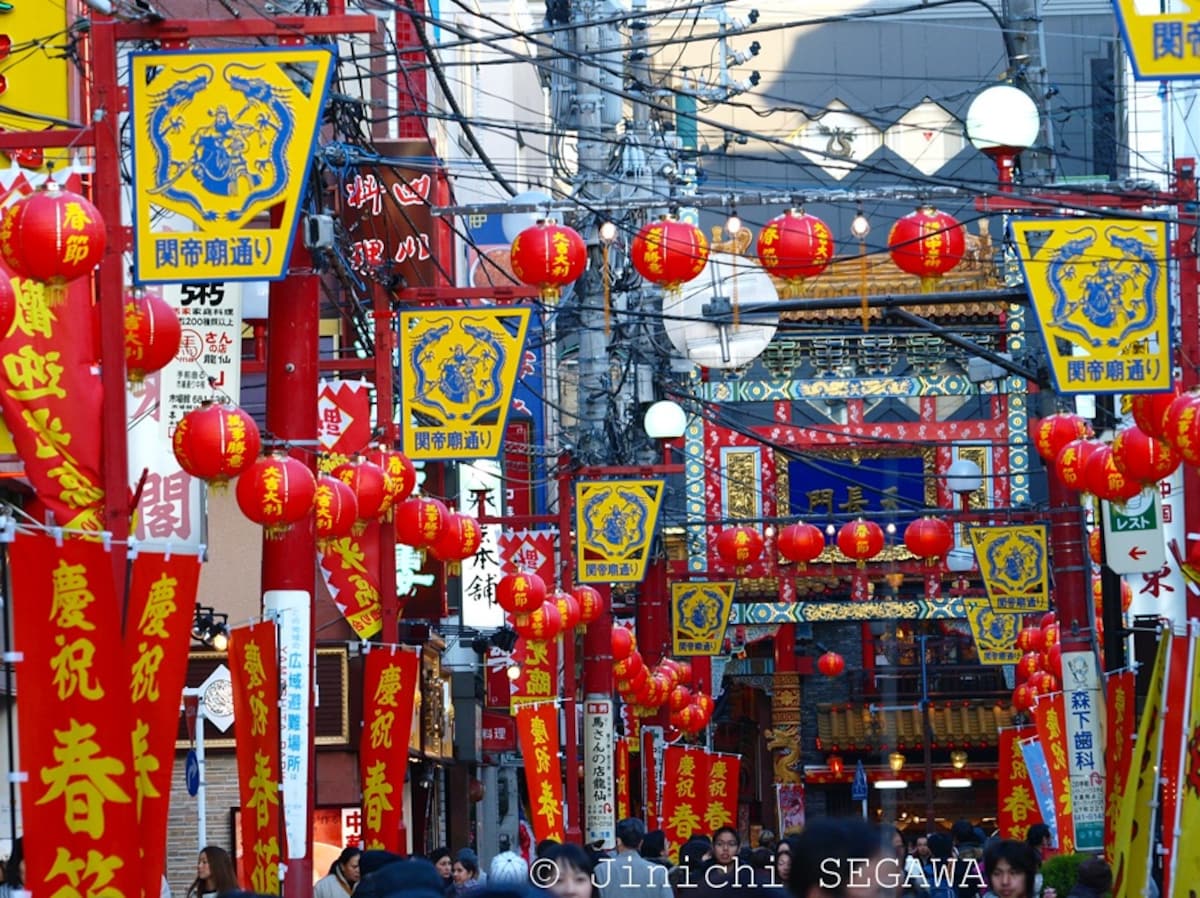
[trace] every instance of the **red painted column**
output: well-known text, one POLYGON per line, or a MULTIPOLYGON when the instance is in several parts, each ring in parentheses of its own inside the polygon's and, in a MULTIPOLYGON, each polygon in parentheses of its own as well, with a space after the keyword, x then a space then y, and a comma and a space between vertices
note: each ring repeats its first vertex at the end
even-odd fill
MULTIPOLYGON (((1198 234, 1196 223, 1195 203, 1197 199, 1196 160, 1192 158, 1179 158, 1175 162, 1176 192, 1180 199, 1178 235, 1172 254, 1177 260, 1179 274, 1181 331, 1184 336, 1176 362, 1181 368, 1182 387, 1185 391, 1200 385, 1200 345, 1197 336, 1200 332, 1200 273, 1197 269, 1196 241, 1198 234)), ((1184 465, 1183 470, 1184 511, 1187 533, 1200 533, 1200 472, 1194 466, 1184 465)), ((1189 618, 1200 618, 1200 598, 1193 589, 1187 592, 1187 614, 1189 618)), ((1186 545, 1182 550, 1186 559, 1188 553, 1186 545)))
MULTIPOLYGON (((266 430, 279 445, 287 445, 291 454, 315 469, 315 456, 318 427, 319 278, 311 273, 294 274, 271 284, 267 339, 266 430)), ((262 590, 302 590, 314 598, 316 585, 316 540, 312 514, 291 528, 281 539, 263 539, 262 590)), ((284 898, 312 898, 313 869, 311 832, 315 793, 315 741, 311 739, 307 748, 309 771, 305 833, 310 833, 304 858, 289 859, 284 886, 284 898)), ((298 234, 290 263, 293 271, 310 272, 311 259, 298 234)), ((315 602, 310 600, 310 651, 315 649, 315 602)), ((309 698, 309 733, 315 733, 315 706, 309 698)))
POLYGON ((1061 482, 1053 466, 1046 467, 1049 491, 1050 519, 1049 539, 1053 558, 1056 606, 1062 652, 1087 651, 1094 647, 1095 641, 1091 626, 1091 603, 1083 547, 1085 538, 1082 512, 1077 500, 1078 496, 1061 482))
MULTIPOLYGON (((578 683, 576 673, 576 632, 563 635, 563 701, 564 791, 566 802, 564 810, 564 828, 567 841, 577 844, 582 842, 581 820, 582 802, 579 771, 579 736, 577 724, 577 703, 578 683)), ((574 506, 572 468, 570 456, 564 454, 558 458, 558 519, 560 554, 560 584, 564 590, 573 589, 575 569, 572 510, 574 506)))
MULTIPOLYGON (((394 418, 394 395, 392 357, 395 346, 395 336, 392 326, 395 316, 392 310, 390 290, 376 282, 373 286, 374 352, 376 399, 376 429, 383 444, 390 449, 397 449, 397 428, 394 418)), ((381 639, 386 645, 399 642, 399 602, 396 594, 395 531, 392 520, 384 520, 379 529, 379 577, 382 620, 381 639)))

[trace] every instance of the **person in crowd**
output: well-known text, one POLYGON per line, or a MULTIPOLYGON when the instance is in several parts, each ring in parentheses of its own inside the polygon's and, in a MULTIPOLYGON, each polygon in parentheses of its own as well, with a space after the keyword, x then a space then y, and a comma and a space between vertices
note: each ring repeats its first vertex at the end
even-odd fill
MULTIPOLYGON (((992 898, 1039 898, 1035 889, 1035 878, 1039 864, 1033 849, 1029 843, 1012 840, 996 840, 984 848, 984 872, 989 886, 986 895, 992 898)), ((1053 888, 1044 890, 1040 898, 1056 898, 1056 892, 1053 888)))
POLYGON ((963 819, 956 822, 951 829, 956 855, 959 862, 956 868, 956 898, 977 898, 985 883, 982 860, 983 856, 983 841, 978 830, 967 820, 963 819))
POLYGON ((928 898, 956 898, 956 870, 953 839, 945 833, 933 833, 928 836, 926 841, 929 854, 928 861, 922 865, 928 889, 928 898))
POLYGON ((1034 896, 1041 895, 1043 888, 1043 879, 1040 870, 1041 864, 1053 854, 1051 829, 1044 823, 1035 823, 1029 827, 1026 837, 1026 842, 1034 853, 1036 864, 1034 887, 1034 896))
POLYGON ((535 856, 538 858, 547 858, 554 852, 561 843, 557 840, 553 839, 545 839, 538 842, 535 849, 535 856))
POLYGON ((512 850, 511 837, 505 833, 501 833, 498 838, 498 846, 500 851, 493 859, 489 867, 487 882, 491 885, 497 886, 504 883, 523 888, 528 882, 528 863, 518 854, 512 850))
POLYGON ((440 846, 429 853, 427 857, 443 880, 443 892, 448 895, 452 892, 454 886, 453 873, 453 860, 449 849, 444 846, 440 846))
POLYGON ((758 847, 767 849, 773 853, 777 843, 777 839, 774 831, 764 828, 760 832, 758 838, 758 847))
POLYGON ((453 889, 451 893, 455 896, 461 896, 481 886, 484 882, 479 866, 477 855, 473 849, 463 848, 455 856, 452 867, 453 889))
POLYGON ((18 837, 14 842, 10 856, 4 867, 4 881, 0 885, 0 897, 9 898, 13 893, 24 889, 25 877, 25 863, 23 849, 23 837, 18 837))
POLYGON ((1113 873, 1111 867, 1101 858, 1090 858, 1081 862, 1077 870, 1076 884, 1069 894, 1067 898, 1103 898, 1112 890, 1113 882, 1113 873))
MULTIPOLYGON (((424 857, 402 858, 395 854, 373 851, 362 852, 364 860, 367 855, 378 854, 385 862, 364 873, 355 892, 355 898, 444 898, 442 879, 432 863, 424 857)), ((360 868, 367 869, 364 861, 360 859, 360 868)))
POLYGON ((596 884, 595 869, 591 858, 583 848, 572 843, 550 846, 545 857, 554 862, 556 869, 548 882, 535 883, 546 886, 554 898, 601 898, 596 884))
POLYGON ((239 886, 230 854, 220 846, 208 845, 199 852, 197 863, 197 875, 187 892, 188 898, 215 898, 226 893, 239 890, 239 886))
POLYGON ((772 879, 768 884, 785 888, 792 864, 793 850, 791 838, 786 836, 775 845, 774 864, 772 879))
POLYGON ((681 846, 679 853, 679 863, 670 870, 669 877, 675 898, 688 898, 696 895, 696 891, 704 882, 704 873, 714 863, 711 856, 711 843, 708 837, 698 835, 691 838, 681 846))
POLYGON ((732 872, 740 845, 740 838, 736 830, 731 827, 723 826, 716 830, 712 836, 712 858, 714 862, 724 868, 728 872, 732 872))
POLYGON ((889 898, 893 891, 889 884, 898 879, 890 858, 894 850, 890 843, 885 844, 878 829, 857 818, 821 818, 810 821, 802 832, 794 837, 792 864, 789 874, 788 888, 793 898, 889 898))
POLYGON ((651 830, 646 833, 639 849, 641 856, 652 863, 659 864, 669 870, 673 865, 666 855, 666 841, 664 832, 660 830, 651 830))
POLYGON ((600 898, 613 898, 625 894, 641 896, 641 898, 673 898, 666 868, 643 858, 639 852, 646 833, 645 823, 637 818, 627 818, 619 822, 616 827, 617 853, 614 858, 606 859, 597 870, 600 898))
POLYGON ((330 865, 329 873, 314 885, 314 898, 344 898, 353 894, 360 877, 360 860, 361 850, 355 846, 347 846, 330 865))

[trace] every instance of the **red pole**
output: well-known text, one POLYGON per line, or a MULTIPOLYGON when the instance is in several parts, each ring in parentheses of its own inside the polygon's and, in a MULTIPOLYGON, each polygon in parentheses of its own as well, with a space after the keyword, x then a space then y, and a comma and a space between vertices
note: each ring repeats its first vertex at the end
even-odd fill
MULTIPOLYGON (((376 282, 373 286, 374 352, 377 413, 376 422, 383 443, 390 449, 396 449, 397 429, 393 414, 394 399, 392 358, 395 342, 392 324, 394 318, 389 290, 376 282)), ((399 642, 399 603, 396 595, 395 530, 391 520, 382 521, 379 531, 379 550, 380 564, 379 575, 382 621, 381 638, 386 645, 399 642)))
MULTIPOLYGON (((315 469, 315 451, 318 429, 319 279, 314 273, 293 274, 270 285, 267 345, 266 424, 268 433, 280 444, 290 444, 290 453, 315 469)), ((310 652, 315 651, 315 633, 316 543, 312 514, 291 528, 281 539, 263 539, 262 590, 302 590, 310 596, 310 652)), ((287 872, 283 886, 284 898, 311 898, 313 878, 312 845, 310 834, 303 857, 287 859, 287 872)), ((307 747, 308 757, 307 803, 305 833, 311 834, 315 794, 315 741, 311 738, 307 747)), ((291 259, 292 271, 311 271, 311 259, 298 233, 291 259)), ((315 702, 309 698, 309 733, 315 733, 315 702)))
POLYGON ((1055 592, 1060 641, 1063 653, 1094 650, 1095 642, 1091 621, 1091 604, 1088 586, 1088 574, 1083 553, 1084 529, 1082 515, 1074 493, 1061 482, 1054 467, 1047 465, 1047 472, 1050 513, 1050 541, 1054 560, 1055 592))
MULTIPOLYGON (((1179 200, 1179 219, 1178 234, 1173 254, 1178 261, 1181 331, 1186 336, 1179 349, 1182 387, 1184 391, 1200 385, 1200 357, 1195 336, 1200 332, 1200 274, 1197 270, 1196 240, 1198 231, 1195 205, 1198 194, 1195 168, 1196 160, 1192 158, 1180 158, 1175 161, 1176 189, 1179 200)), ((1184 465, 1183 470, 1184 513, 1187 533, 1200 533, 1200 472, 1194 466, 1184 465)), ((1200 596, 1190 588, 1187 592, 1187 618, 1200 618, 1200 596)), ((1182 552, 1187 558, 1187 546, 1182 552)))
MULTIPOLYGON (((582 844, 582 834, 580 826, 582 797, 580 789, 577 714, 576 640, 573 632, 563 636, 563 717, 564 723, 563 730, 565 773, 564 784, 566 800, 564 811, 564 827, 567 842, 582 844)), ((569 455, 559 457, 558 498, 561 587, 565 590, 572 588, 574 579, 574 549, 572 535, 572 472, 569 455)))

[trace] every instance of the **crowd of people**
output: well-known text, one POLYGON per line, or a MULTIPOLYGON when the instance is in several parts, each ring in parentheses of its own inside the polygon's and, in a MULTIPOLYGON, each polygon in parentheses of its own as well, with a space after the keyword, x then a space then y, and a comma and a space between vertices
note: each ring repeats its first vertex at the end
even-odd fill
MULTIPOLYGON (((860 819, 822 819, 811 821, 801 833, 777 840, 768 830, 759 834, 755 847, 746 846, 737 831, 729 826, 688 840, 671 859, 662 831, 648 831, 643 821, 632 817, 617 824, 617 846, 612 852, 548 840, 538 844, 528 862, 502 835, 499 853, 484 872, 473 848, 440 848, 423 857, 402 857, 383 851, 346 848, 314 888, 314 898, 650 898, 714 898, 746 890, 776 892, 776 898, 1059 898, 1055 889, 1043 884, 1040 868, 1050 844, 1050 831, 1043 825, 1032 826, 1026 841, 988 838, 967 821, 956 822, 949 833, 935 832, 908 840, 892 826, 874 826, 860 819)), ((199 853, 197 876, 186 898, 217 898, 237 891, 231 857, 220 848, 210 846, 199 853)), ((1102 859, 1082 860, 1075 887, 1064 898, 1105 898, 1112 890, 1112 871, 1102 859)))

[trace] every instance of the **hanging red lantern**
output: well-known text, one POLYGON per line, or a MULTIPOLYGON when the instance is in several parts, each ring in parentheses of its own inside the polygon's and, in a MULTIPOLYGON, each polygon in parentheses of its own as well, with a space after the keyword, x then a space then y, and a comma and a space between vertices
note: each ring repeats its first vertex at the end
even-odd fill
POLYGON ((16 315, 16 297, 11 278, 6 274, 0 274, 0 339, 6 337, 12 328, 16 315))
POLYGON ((668 700, 668 706, 673 711, 680 711, 693 702, 693 695, 691 690, 687 687, 682 685, 678 685, 671 690, 668 700))
POLYGON ((1058 678, 1045 669, 1033 675, 1029 680, 1027 684, 1034 689, 1039 696, 1049 695, 1058 691, 1060 687, 1058 678))
POLYGON ((830 230, 824 221, 799 209, 789 209, 766 224, 759 234, 756 244, 756 252, 764 270, 769 274, 784 281, 787 285, 791 294, 795 295, 804 279, 815 277, 824 271, 834 256, 834 242, 830 230))
POLYGON ((706 693, 701 692, 696 695, 694 702, 700 710, 703 722, 705 725, 710 721, 715 710, 716 703, 712 696, 706 693))
POLYGON ((845 670, 845 659, 839 654, 831 651, 827 651, 818 658, 817 667, 821 674, 828 677, 837 677, 845 670))
POLYGON ((1139 484, 1151 484, 1170 476, 1183 461, 1178 451, 1163 439, 1150 436, 1138 426, 1121 428, 1115 436, 1112 445, 1112 458, 1115 465, 1125 476, 1139 484))
POLYGON ((645 224, 632 241, 630 255, 633 266, 645 279, 668 290, 676 290, 683 284, 697 277, 703 270, 707 262, 709 252, 708 243, 702 231, 693 225, 665 216, 658 221, 645 224))
POLYGON ((764 544, 763 536, 756 529, 745 526, 739 526, 722 531, 717 537, 716 548, 718 555, 726 562, 740 567, 756 562, 763 552, 764 544))
POLYGON ((1039 623, 1040 628, 1044 631, 1051 625, 1057 623, 1057 615, 1054 610, 1044 613, 1039 623))
POLYGON ((315 474, 301 461, 279 451, 258 459, 239 477, 236 489, 236 497, 240 509, 247 518, 263 526, 267 539, 280 539, 293 525, 312 513, 317 485, 315 474))
POLYGON ((157 372, 174 360, 179 349, 182 331, 179 319, 174 309, 158 294, 136 290, 126 293, 124 304, 124 342, 127 380, 132 384, 141 384, 147 374, 157 372))
POLYGON ((1054 462, 1062 448, 1071 441, 1085 439, 1091 435, 1091 429, 1086 420, 1076 414, 1059 412, 1038 420, 1032 429, 1032 440, 1040 457, 1048 463, 1054 462))
POLYGON ((1060 451, 1054 463, 1056 472, 1063 485, 1072 490, 1083 491, 1086 485, 1085 470, 1092 453, 1104 445, 1098 441, 1089 439, 1080 439, 1067 442, 1060 451))
POLYGON ((802 565, 812 561, 819 557, 825 548, 825 535, 819 528, 809 523, 793 523, 781 528, 777 538, 778 550, 784 558, 802 565))
POLYGON ((585 626, 600 618, 605 609, 605 605, 603 597, 599 591, 590 585, 583 584, 575 587, 573 593, 580 605, 580 625, 585 626))
POLYGON ((495 599, 502 609, 513 614, 527 614, 539 607, 546 599, 546 586, 541 577, 536 574, 523 572, 506 574, 495 585, 495 599))
POLYGON ((1042 670, 1043 659, 1040 651, 1032 650, 1024 653, 1016 665, 1016 675, 1019 682, 1027 682, 1036 674, 1042 670))
POLYGON ((614 662, 622 660, 630 656, 636 649, 636 639, 632 631, 628 627, 616 626, 612 628, 611 641, 612 658, 614 662))
POLYGON ((446 525, 450 512, 444 503, 433 497, 422 496, 407 499, 393 510, 396 538, 400 543, 420 549, 428 547, 436 541, 446 525))
POLYGON ((366 454, 367 460, 382 469, 385 475, 385 497, 380 509, 380 515, 386 515, 402 502, 411 496, 416 486, 416 470, 411 460, 401 452, 389 448, 377 447, 366 454))
POLYGON ((638 672, 645 669, 645 663, 640 653, 635 648, 629 655, 622 659, 618 660, 614 660, 612 665, 614 678, 627 679, 631 679, 637 676, 638 672))
POLYGON ((1042 668, 1060 681, 1062 676, 1062 645, 1056 643, 1045 650, 1042 657, 1042 668))
POLYGON ((885 542, 884 532, 877 523, 861 520, 847 522, 840 529, 837 536, 838 547, 845 556, 855 561, 858 567, 865 567, 865 562, 882 552, 885 542))
POLYGON ((519 233, 512 243, 510 258, 513 272, 522 283, 539 288, 543 299, 552 303, 559 298, 562 286, 576 281, 584 272, 587 262, 587 249, 583 238, 572 228, 550 221, 541 221, 519 233))
POLYGON ((59 304, 65 295, 65 284, 87 275, 100 263, 106 244, 106 226, 96 207, 83 196, 64 189, 51 177, 41 189, 22 198, 8 207, 0 224, 0 252, 11 271, 21 277, 43 282, 47 285, 47 300, 51 306, 59 304))
POLYGON ((1165 414, 1173 402, 1181 394, 1179 385, 1175 384, 1173 390, 1166 392, 1132 394, 1131 399, 1131 413, 1136 424, 1147 436, 1162 438, 1164 434, 1165 414))
POLYGON ((525 614, 516 614, 514 621, 514 628, 518 634, 532 641, 542 641, 554 639, 562 629, 562 622, 556 606, 548 601, 543 601, 541 605, 525 614))
POLYGON ((1089 456, 1084 472, 1084 480, 1087 491, 1098 498, 1112 502, 1123 503, 1141 492, 1142 484, 1127 477, 1116 467, 1112 447, 1102 444, 1089 456))
POLYGON ((551 595, 550 600, 554 602, 560 613, 564 633, 572 631, 579 625, 581 613, 578 601, 571 592, 557 591, 551 595))
POLYGON ((834 754, 828 756, 826 760, 826 764, 833 777, 840 777, 844 770, 844 763, 843 758, 839 755, 834 754))
POLYGON ((923 559, 927 566, 936 566, 939 560, 947 555, 954 544, 954 535, 951 527, 943 518, 923 517, 912 522, 905 528, 904 539, 906 547, 916 556, 923 559))
POLYGON ((961 260, 965 251, 965 233, 954 217, 926 204, 898 220, 891 229, 888 242, 892 259, 901 270, 920 277, 923 292, 933 291, 937 279, 954 268, 961 260))
POLYGON ((1043 653, 1053 646, 1059 643, 1060 630, 1058 622, 1054 622, 1043 626, 1043 653))
POLYGON ((387 499, 387 478, 383 468, 360 455, 351 460, 333 468, 332 475, 347 484, 355 494, 358 505, 358 521, 357 528, 361 533, 366 523, 379 517, 387 499))
POLYGON ((690 663, 686 661, 676 661, 676 668, 678 675, 678 683, 685 685, 691 685, 693 681, 693 669, 690 663))
POLYGON ((1040 628, 1032 626, 1027 626, 1018 631, 1017 642, 1017 646, 1021 651, 1026 653, 1033 652, 1040 652, 1043 645, 1043 633, 1040 628))
POLYGON ((1102 531, 1098 526, 1090 531, 1088 538, 1088 548, 1090 560, 1097 565, 1102 563, 1102 546, 1103 544, 1102 531))
POLYGON ((327 475, 323 475, 318 478, 314 499, 314 520, 318 548, 326 549, 333 541, 350 535, 357 517, 357 504, 353 491, 339 479, 327 475))
POLYGON ((439 535, 428 547, 429 553, 436 559, 453 565, 475 555, 482 543, 482 528, 474 517, 454 512, 447 515, 444 527, 439 535))
POLYGON ((173 452, 181 468, 190 475, 214 485, 221 486, 242 473, 257 459, 261 448, 261 440, 258 427, 253 418, 243 410, 224 401, 206 401, 199 407, 185 414, 176 426, 172 439, 173 452))
POLYGON ((1028 713, 1032 711, 1036 703, 1037 693, 1036 689, 1028 683, 1023 683, 1015 688, 1012 698, 1012 702, 1014 710, 1021 713, 1028 713))
POLYGON ((1175 397, 1164 412, 1161 436, 1178 451, 1185 463, 1195 466, 1200 464, 1200 392, 1190 390, 1175 397))

